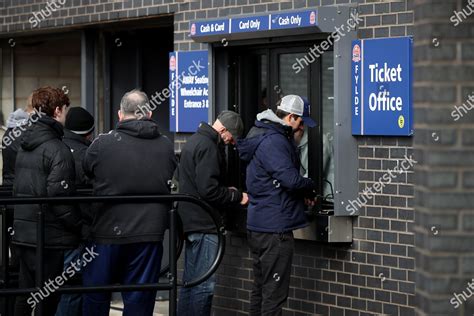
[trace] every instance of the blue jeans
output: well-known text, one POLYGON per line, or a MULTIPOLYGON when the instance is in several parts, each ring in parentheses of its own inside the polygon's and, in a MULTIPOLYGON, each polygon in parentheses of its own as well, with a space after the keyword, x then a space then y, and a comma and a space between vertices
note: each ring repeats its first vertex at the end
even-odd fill
MULTIPOLYGON (((118 283, 126 285, 133 284, 158 283, 160 269, 163 252, 163 246, 162 242, 142 242, 144 243, 122 244, 97 244, 95 251, 100 254, 84 268, 83 279, 84 286, 101 285, 107 285, 118 283)), ((124 307, 123 316, 152 316, 154 310, 156 291, 138 291, 134 292, 122 292, 124 307)), ((110 307, 111 293, 101 292, 103 293, 88 293, 83 295, 83 316, 108 316, 110 307)))
MULTIPOLYGON (((82 293, 74 293, 72 294, 62 294, 55 316, 82 316, 82 293)), ((76 262, 80 259, 83 252, 83 246, 80 246, 79 248, 72 250, 65 251, 64 256, 64 271, 71 265, 71 262, 76 262)), ((78 272, 79 276, 83 271, 78 272)), ((82 263, 77 266, 82 267, 82 263)))
MULTIPOLYGON (((217 254, 218 239, 216 234, 193 233, 187 235, 185 249, 185 261, 183 281, 190 281, 204 274, 210 267, 217 254)), ((211 314, 212 301, 215 284, 215 275, 212 275, 207 281, 191 288, 181 288, 180 291, 178 306, 178 316, 207 316, 211 314)))

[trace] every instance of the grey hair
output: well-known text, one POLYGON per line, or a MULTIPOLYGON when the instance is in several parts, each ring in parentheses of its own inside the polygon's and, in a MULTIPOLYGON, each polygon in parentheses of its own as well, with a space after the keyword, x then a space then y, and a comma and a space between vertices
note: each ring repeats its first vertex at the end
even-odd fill
POLYGON ((143 115, 147 115, 149 111, 149 99, 147 95, 142 91, 138 89, 134 89, 124 94, 121 100, 120 109, 124 115, 131 115, 143 117, 143 115))

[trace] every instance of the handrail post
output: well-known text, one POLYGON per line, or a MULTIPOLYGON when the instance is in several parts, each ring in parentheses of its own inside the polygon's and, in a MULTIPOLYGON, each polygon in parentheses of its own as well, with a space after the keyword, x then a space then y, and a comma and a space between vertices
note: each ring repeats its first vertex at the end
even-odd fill
POLYGON ((170 218, 169 235, 170 243, 169 241, 170 275, 170 282, 173 288, 170 290, 169 313, 170 316, 175 316, 177 313, 177 263, 176 240, 176 236, 177 214, 177 202, 173 202, 170 211, 170 218))
MULTIPOLYGON (((43 257, 44 253, 44 214, 42 208, 43 204, 40 204, 37 214, 38 219, 37 224, 37 237, 36 260, 36 271, 35 280, 36 288, 40 289, 44 281, 43 257)), ((43 300, 40 300, 35 310, 35 315, 39 316, 43 316, 43 300)))
MULTIPOLYGON (((5 206, 1 206, 2 220, 1 230, 2 232, 2 263, 3 285, 4 288, 8 288, 9 282, 9 251, 8 253, 9 242, 8 244, 9 235, 7 232, 8 229, 7 224, 7 220, 8 212, 5 206)), ((9 297, 5 297, 5 301, 4 312, 8 314, 9 304, 9 297)))

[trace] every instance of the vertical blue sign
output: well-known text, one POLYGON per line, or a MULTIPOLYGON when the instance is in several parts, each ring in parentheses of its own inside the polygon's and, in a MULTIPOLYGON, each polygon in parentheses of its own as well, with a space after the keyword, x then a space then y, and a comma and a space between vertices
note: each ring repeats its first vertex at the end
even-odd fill
POLYGON ((201 121, 208 121, 208 110, 209 106, 208 91, 209 87, 208 68, 208 51, 190 51, 188 52, 171 52, 169 55, 169 75, 171 92, 170 97, 170 131, 175 132, 195 132, 201 121))
POLYGON ((405 136, 413 135, 412 98, 412 38, 408 37, 393 38, 358 40, 352 42, 352 135, 405 136))
POLYGON ((362 82, 361 55, 361 40, 354 40, 352 46, 352 86, 352 135, 363 135, 363 131, 361 129, 362 114, 361 113, 361 94, 362 82))

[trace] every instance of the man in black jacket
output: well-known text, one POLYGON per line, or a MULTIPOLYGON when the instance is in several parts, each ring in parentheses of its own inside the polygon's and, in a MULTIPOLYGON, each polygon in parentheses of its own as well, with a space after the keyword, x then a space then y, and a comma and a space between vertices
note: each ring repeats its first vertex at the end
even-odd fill
MULTIPOLYGON (((83 162, 87 149, 92 144, 93 132, 95 127, 94 122, 94 117, 86 110, 80 107, 74 107, 69 110, 66 119, 63 141, 69 147, 74 159, 76 176, 76 188, 90 188, 92 181, 85 174, 83 168, 83 162)), ((89 236, 90 228, 92 221, 92 214, 90 208, 85 205, 81 204, 81 210, 83 222, 82 233, 83 238, 85 239, 89 236)))
MULTIPOLYGON (((170 140, 159 132, 157 123, 150 119, 152 113, 147 111, 145 119, 138 119, 139 109, 148 109, 148 97, 142 91, 134 90, 125 94, 121 101, 117 128, 106 134, 99 135, 87 150, 83 165, 86 175, 93 179, 94 194, 99 195, 170 194, 168 182, 172 178, 177 162, 174 153, 174 147, 170 140)), ((163 249, 163 235, 168 226, 168 212, 171 206, 166 203, 155 203, 139 204, 130 203, 126 204, 104 204, 96 209, 90 238, 97 244, 98 257, 86 266, 83 275, 83 281, 85 286, 111 284, 119 282, 123 284, 154 283, 158 281, 163 249)), ((122 293, 124 304, 124 315, 153 315, 155 291, 122 293)), ((110 293, 87 293, 83 299, 83 315, 98 316, 109 315, 110 293)))
MULTIPOLYGON (((12 187, 15 177, 15 165, 16 159, 20 145, 20 141, 24 131, 33 123, 30 119, 30 116, 35 113, 31 102, 32 95, 30 95, 27 100, 27 104, 25 108, 20 108, 11 113, 8 118, 6 123, 7 129, 2 140, 2 159, 3 163, 2 176, 2 185, 6 187, 12 187)), ((6 205, 6 222, 7 228, 12 229, 13 223, 13 217, 14 205, 6 205)), ((15 248, 11 246, 11 260, 9 263, 15 270, 18 269, 18 263, 15 248)), ((10 234, 13 231, 9 230, 10 234)))
POLYGON ((84 187, 90 184, 90 180, 85 176, 82 165, 85 154, 87 149, 90 145, 93 138, 94 124, 94 118, 88 111, 81 107, 74 107, 69 110, 66 119, 66 121, 63 140, 70 149, 75 161, 76 179, 76 183, 77 187, 84 187))
MULTIPOLYGON (((74 107, 69 110, 66 119, 63 141, 69 147, 74 159, 76 176, 76 188, 90 188, 92 181, 85 174, 83 168, 83 161, 87 150, 92 142, 94 128, 95 128, 93 116, 86 110, 80 107, 74 107)), ((88 237, 91 223, 92 225, 92 215, 89 208, 81 204, 81 208, 83 223, 83 236, 85 240, 88 237)))
MULTIPOLYGON (((246 193, 241 193, 237 189, 225 186, 223 182, 226 168, 224 150, 224 145, 235 143, 235 138, 240 137, 243 131, 243 124, 239 115, 231 111, 223 111, 212 126, 204 122, 200 124, 197 132, 190 137, 182 150, 178 173, 179 187, 180 193, 196 195, 218 209, 222 210, 229 206, 247 204, 248 198, 246 193)), ((217 253, 217 236, 215 232, 215 226, 211 218, 203 209, 196 205, 182 202, 177 207, 182 220, 186 239, 184 277, 184 281, 189 281, 198 277, 208 270, 217 253)), ((210 315, 215 282, 215 275, 205 282, 192 288, 181 288, 178 309, 178 315, 210 315)))
MULTIPOLYGON (((13 193, 15 197, 64 196, 73 194, 75 190, 75 174, 73 158, 67 146, 62 142, 63 128, 69 105, 69 99, 60 88, 42 87, 33 92, 32 101, 33 107, 42 114, 24 133, 21 143, 21 147, 17 155, 13 193)), ((44 281, 53 280, 63 272, 64 258, 64 251, 78 247, 81 229, 81 221, 80 212, 72 205, 16 205, 14 212, 14 242, 17 246, 20 266, 19 285, 22 289, 34 287, 36 270, 35 247, 37 243, 37 214, 41 207, 43 211, 45 223, 44 281)), ((15 315, 31 315, 31 310, 42 298, 44 301, 44 315, 54 315, 58 302, 59 296, 50 292, 46 295, 27 299, 18 297, 15 309, 15 315)))
MULTIPOLYGON (((80 107, 72 107, 67 113, 63 140, 70 149, 74 159, 76 176, 76 188, 87 188, 90 184, 90 180, 85 176, 82 165, 86 151, 91 143, 92 134, 94 130, 94 118, 88 111, 80 107)), ((82 295, 79 293, 74 293, 70 294, 62 294, 60 302, 55 316, 82 316, 82 295)), ((92 223, 92 217, 90 204, 80 204, 81 213, 83 222, 82 235, 82 239, 87 239, 89 235, 90 227, 92 223)), ((64 265, 65 269, 73 262, 77 262, 83 252, 84 245, 80 245, 79 248, 71 250, 65 253, 64 265)), ((76 279, 78 284, 81 277, 81 272, 79 272, 76 279)))

